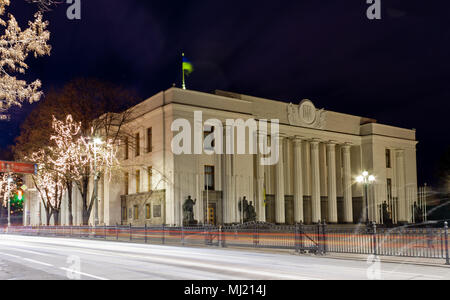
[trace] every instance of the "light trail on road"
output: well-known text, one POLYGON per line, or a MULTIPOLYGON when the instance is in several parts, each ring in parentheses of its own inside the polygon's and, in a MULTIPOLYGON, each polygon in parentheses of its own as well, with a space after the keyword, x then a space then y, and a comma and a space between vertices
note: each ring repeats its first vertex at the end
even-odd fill
MULTIPOLYGON (((368 272, 374 267, 363 261, 342 260, 319 257, 293 255, 287 252, 283 253, 229 249, 206 248, 192 248, 100 241, 6 235, 0 235, 0 264, 0 279, 74 279, 67 274, 76 274, 81 279, 105 280, 109 279, 122 280, 132 279, 181 280, 290 280, 355 279, 362 280, 369 279, 368 272), (79 261, 79 270, 73 264, 74 259, 79 261)), ((388 263, 381 263, 378 270, 380 279, 427 279, 431 280, 442 279, 450 279, 450 268, 388 263)))

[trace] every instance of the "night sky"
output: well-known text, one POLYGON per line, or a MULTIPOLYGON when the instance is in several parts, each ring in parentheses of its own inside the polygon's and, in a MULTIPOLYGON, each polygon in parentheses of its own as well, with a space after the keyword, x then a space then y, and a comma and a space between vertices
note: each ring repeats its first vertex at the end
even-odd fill
MULTIPOLYGON (((450 5, 448 1, 406 1, 382 0, 382 20, 371 21, 366 18, 367 0, 305 1, 230 0, 226 1, 196 0, 183 1, 119 0, 82 0, 82 19, 74 21, 66 18, 67 3, 61 4, 46 15, 50 23, 52 56, 27 60, 31 67, 26 77, 29 81, 38 78, 43 81, 44 91, 57 87, 76 77, 93 77, 107 80, 135 90, 144 99, 175 84, 180 87, 181 50, 192 61, 196 70, 189 78, 187 88, 207 92, 220 89, 295 103, 309 97, 319 108, 374 118, 383 123, 408 128, 416 128, 419 142, 418 149, 419 184, 435 182, 434 174, 438 159, 450 144, 448 119, 450 93, 449 82, 450 62, 450 5)), ((9 145, 20 131, 20 123, 33 106, 27 104, 22 110, 12 109, 12 122, 0 124, 0 148, 9 145)), ((36 7, 21 0, 13 0, 10 10, 24 27, 36 7)))

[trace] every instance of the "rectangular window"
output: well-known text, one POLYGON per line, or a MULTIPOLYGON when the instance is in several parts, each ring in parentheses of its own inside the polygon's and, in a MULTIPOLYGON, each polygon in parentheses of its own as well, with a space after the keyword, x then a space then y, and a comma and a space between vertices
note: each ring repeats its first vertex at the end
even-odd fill
POLYGON ((148 192, 151 192, 152 190, 152 182, 153 184, 152 180, 153 172, 152 167, 148 167, 147 174, 148 172, 148 192))
POLYGON ((152 142, 152 128, 148 128, 147 131, 147 153, 151 153, 153 151, 152 142))
POLYGON ((388 178, 387 181, 387 197, 390 202, 392 199, 392 179, 388 178))
POLYGON ((135 137, 135 145, 136 143, 135 155, 136 157, 140 156, 140 135, 138 132, 135 137))
POLYGON ((140 193, 140 170, 137 170, 136 173, 136 194, 140 193))
POLYGON ((124 175, 124 179, 125 191, 125 195, 129 195, 129 173, 126 172, 124 175))
POLYGON ((151 206, 150 204, 146 204, 146 217, 147 221, 149 219, 151 219, 151 206))
POLYGON ((390 169, 392 167, 391 162, 391 151, 390 149, 386 149, 386 168, 390 169))
POLYGON ((153 217, 156 218, 161 218, 161 205, 155 205, 153 208, 153 217))
POLYGON ((125 154, 124 159, 127 160, 129 159, 129 142, 128 138, 125 138, 124 145, 125 143, 125 148, 124 153, 125 151, 124 156, 125 154))
POLYGON ((139 209, 138 205, 135 205, 134 208, 134 220, 139 220, 139 209))
POLYGON ((211 126, 211 129, 209 130, 204 130, 204 134, 203 138, 204 142, 204 148, 207 150, 213 150, 215 146, 215 139, 213 139, 210 143, 209 141, 207 145, 206 142, 206 138, 210 135, 214 133, 215 128, 211 126))
POLYGON ((215 182, 214 166, 205 166, 205 190, 215 191, 214 181, 215 182))
POLYGON ((122 210, 122 219, 123 221, 127 221, 127 207, 123 207, 122 210))

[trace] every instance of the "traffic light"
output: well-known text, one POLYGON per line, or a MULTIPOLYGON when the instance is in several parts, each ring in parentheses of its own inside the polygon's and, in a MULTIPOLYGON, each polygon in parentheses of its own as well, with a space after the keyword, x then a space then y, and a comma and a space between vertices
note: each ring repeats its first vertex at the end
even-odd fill
POLYGON ((24 193, 22 189, 17 189, 17 190, 14 194, 12 201, 12 204, 15 206, 22 206, 25 196, 24 198, 24 193))
POLYGON ((17 199, 20 201, 24 200, 23 199, 23 192, 20 188, 17 192, 17 199))

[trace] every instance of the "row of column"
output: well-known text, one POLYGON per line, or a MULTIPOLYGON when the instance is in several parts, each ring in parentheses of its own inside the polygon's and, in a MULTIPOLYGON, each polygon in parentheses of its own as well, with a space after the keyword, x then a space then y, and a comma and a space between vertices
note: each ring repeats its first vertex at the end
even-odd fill
MULTIPOLYGON (((325 219, 330 223, 338 223, 337 197, 336 158, 336 143, 332 142, 327 142, 328 186, 328 216, 322 216, 321 211, 321 196, 320 173, 319 148, 320 142, 316 140, 308 141, 311 147, 310 162, 310 166, 303 166, 302 153, 304 139, 297 137, 292 138, 294 145, 293 165, 294 171, 293 185, 294 195, 294 219, 296 223, 305 222, 305 215, 303 201, 304 197, 303 176, 311 176, 311 219, 313 223, 325 219), (304 170, 310 170, 310 174, 305 174, 304 170)), ((276 190, 275 205, 276 223, 283 224, 286 222, 285 208, 285 173, 284 167, 283 148, 285 137, 279 137, 280 153, 279 161, 275 168, 276 174, 276 190)), ((344 207, 344 223, 353 223, 352 190, 351 161, 350 151, 351 146, 346 144, 342 146, 343 152, 343 185, 344 207)), ((257 173, 257 177, 258 191, 263 190, 264 174, 264 168, 258 164, 257 173)), ((259 212, 260 220, 265 220, 265 209, 264 200, 262 195, 258 195, 260 212, 259 212)))

